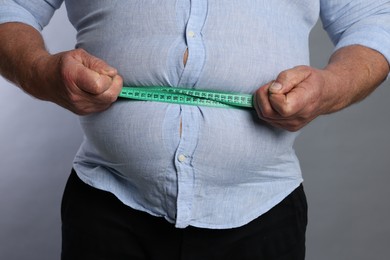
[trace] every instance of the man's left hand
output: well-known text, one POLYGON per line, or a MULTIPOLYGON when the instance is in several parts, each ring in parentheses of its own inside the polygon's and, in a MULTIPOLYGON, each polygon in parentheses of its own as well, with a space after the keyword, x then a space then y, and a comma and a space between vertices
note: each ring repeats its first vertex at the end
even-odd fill
POLYGON ((255 101, 255 108, 259 117, 270 124, 290 131, 296 131, 300 129, 318 116, 327 112, 327 104, 326 85, 333 75, 328 75, 332 72, 317 69, 307 66, 300 66, 281 72, 275 80, 259 88, 256 92, 254 97, 255 101))

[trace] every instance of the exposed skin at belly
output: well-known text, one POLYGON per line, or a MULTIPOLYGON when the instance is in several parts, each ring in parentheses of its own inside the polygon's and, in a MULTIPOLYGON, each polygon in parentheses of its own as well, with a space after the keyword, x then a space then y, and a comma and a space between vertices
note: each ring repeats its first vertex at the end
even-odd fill
MULTIPOLYGON (((183 64, 185 67, 187 62, 188 56, 188 48, 187 48, 183 56, 183 64)), ((179 132, 181 138, 182 130, 182 121, 180 117, 180 119, 179 132)))

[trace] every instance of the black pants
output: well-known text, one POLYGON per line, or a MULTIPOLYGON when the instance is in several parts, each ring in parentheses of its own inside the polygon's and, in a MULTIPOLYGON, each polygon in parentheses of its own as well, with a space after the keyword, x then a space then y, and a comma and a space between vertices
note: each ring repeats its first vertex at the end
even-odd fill
POLYGON ((73 170, 66 186, 62 203, 62 260, 104 260, 163 259, 204 260, 229 260, 258 259, 271 260, 275 259, 302 260, 305 255, 305 234, 307 222, 307 206, 305 196, 302 185, 279 204, 265 214, 246 225, 238 228, 218 230, 189 227, 184 229, 178 229, 164 219, 151 216, 145 213, 131 209, 123 204, 112 194, 91 187, 82 182, 73 170))

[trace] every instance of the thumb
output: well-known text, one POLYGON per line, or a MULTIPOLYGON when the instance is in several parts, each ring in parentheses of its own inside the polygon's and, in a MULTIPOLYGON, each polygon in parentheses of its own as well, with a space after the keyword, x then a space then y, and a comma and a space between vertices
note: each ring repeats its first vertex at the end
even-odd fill
POLYGON ((286 105, 287 97, 287 95, 291 89, 287 88, 289 87, 285 85, 283 85, 279 82, 275 81, 273 81, 269 87, 268 90, 268 96, 269 102, 272 108, 279 114, 283 114, 283 111, 286 105))
POLYGON ((278 113, 280 114, 286 101, 286 94, 284 93, 284 89, 282 84, 276 81, 273 81, 269 87, 268 90, 268 99, 272 108, 278 113))
POLYGON ((291 69, 283 71, 277 76, 276 80, 271 83, 271 85, 268 90, 269 94, 286 94, 288 93, 294 88, 302 82, 306 80, 310 75, 312 70, 307 66, 298 66, 291 69))
POLYGON ((273 81, 269 87, 268 91, 270 95, 271 94, 281 94, 285 93, 283 91, 283 85, 280 83, 276 81, 273 81))

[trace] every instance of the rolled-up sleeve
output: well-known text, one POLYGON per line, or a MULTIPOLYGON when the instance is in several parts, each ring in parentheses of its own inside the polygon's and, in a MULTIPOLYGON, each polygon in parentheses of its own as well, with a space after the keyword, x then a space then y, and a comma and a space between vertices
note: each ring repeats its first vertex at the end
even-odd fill
POLYGON ((42 30, 49 22, 55 11, 57 9, 61 6, 63 0, 0 0, 0 23, 13 22, 19 22, 31 25, 38 30, 42 30))
POLYGON ((390 1, 378 0, 321 0, 321 19, 324 27, 336 47, 336 50, 346 46, 359 44, 373 49, 383 54, 390 64, 390 1))

